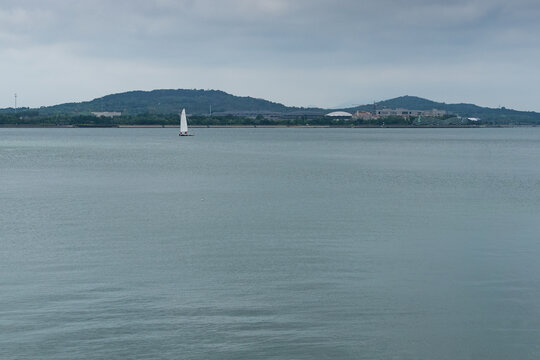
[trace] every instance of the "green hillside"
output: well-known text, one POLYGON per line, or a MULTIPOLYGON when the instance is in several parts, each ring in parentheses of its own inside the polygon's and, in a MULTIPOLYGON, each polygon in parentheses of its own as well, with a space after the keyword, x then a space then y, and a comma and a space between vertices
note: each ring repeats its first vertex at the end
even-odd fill
POLYGON ((235 96, 218 90, 195 90, 179 89, 173 90, 133 91, 109 95, 86 102, 62 104, 48 107, 43 107, 39 109, 40 114, 46 115, 51 114, 88 114, 92 112, 120 112, 124 115, 149 114, 169 114, 176 113, 182 108, 186 108, 190 114, 208 114, 211 106, 213 113, 228 112, 275 112, 280 113, 298 110, 298 108, 290 108, 278 103, 256 98, 235 96))

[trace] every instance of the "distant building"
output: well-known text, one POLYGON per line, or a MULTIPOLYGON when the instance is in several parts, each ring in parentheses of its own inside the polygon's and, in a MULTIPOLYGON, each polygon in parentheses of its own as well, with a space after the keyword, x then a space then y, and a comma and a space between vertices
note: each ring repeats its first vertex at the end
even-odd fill
POLYGON ((434 109, 430 110, 413 110, 402 108, 398 108, 394 109, 384 109, 376 110, 376 117, 398 116, 403 117, 418 116, 422 116, 439 117, 447 115, 447 111, 443 110, 434 109))
POLYGON ((423 111, 423 114, 421 114, 421 115, 437 117, 440 117, 445 116, 450 114, 448 112, 444 110, 432 109, 433 110, 423 111))
POLYGON ((93 115, 97 117, 111 117, 111 118, 116 116, 120 116, 123 114, 120 112, 92 112, 92 116, 93 115))
POLYGON ((374 116, 371 112, 363 111, 356 111, 353 115, 353 119, 370 120, 374 118, 374 116))

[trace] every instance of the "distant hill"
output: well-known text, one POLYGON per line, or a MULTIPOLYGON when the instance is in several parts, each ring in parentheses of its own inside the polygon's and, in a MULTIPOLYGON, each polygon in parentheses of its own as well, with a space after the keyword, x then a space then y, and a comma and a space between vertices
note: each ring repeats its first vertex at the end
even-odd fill
MULTIPOLYGON (((10 114, 23 111, 38 112, 37 116, 84 116, 89 115, 93 112, 120 112, 124 115, 132 116, 151 115, 164 115, 177 114, 181 108, 185 108, 192 115, 205 115, 209 114, 211 106, 213 115, 233 115, 249 117, 255 117, 259 114, 271 118, 294 118, 300 116, 316 117, 338 109, 332 109, 289 107, 282 104, 256 98, 235 96, 219 90, 191 90, 185 89, 169 90, 165 89, 149 91, 133 91, 109 95, 89 101, 76 103, 68 103, 34 109, 0 109, 0 114, 10 114)), ((424 110, 439 109, 463 117, 471 117, 480 118, 484 123, 499 124, 540 124, 540 113, 520 111, 503 108, 488 108, 466 103, 452 104, 437 102, 414 96, 402 96, 376 103, 377 109, 390 108, 404 108, 414 110, 424 110)), ((352 113, 358 110, 373 111, 373 103, 354 107, 341 109, 352 113)))
MULTIPOLYGON (((430 110, 434 109, 445 110, 450 113, 465 117, 474 117, 479 118, 485 121, 504 124, 513 123, 529 123, 540 124, 540 113, 514 110, 503 108, 494 108, 482 107, 472 104, 461 103, 457 104, 448 104, 434 101, 414 96, 403 96, 375 103, 377 109, 388 108, 403 108, 415 110, 430 110)), ((343 110, 353 112, 358 110, 367 111, 372 111, 374 104, 368 104, 343 110)))
POLYGON ((219 90, 196 90, 178 89, 173 90, 133 91, 109 95, 86 102, 74 103, 69 103, 40 108, 39 112, 44 115, 61 113, 62 114, 88 114, 92 112, 121 112, 125 115, 146 114, 167 114, 176 113, 182 108, 186 108, 190 114, 208 114, 211 108, 213 113, 250 112, 257 113, 284 113, 302 110, 301 108, 289 107, 278 103, 256 98, 235 96, 219 90))

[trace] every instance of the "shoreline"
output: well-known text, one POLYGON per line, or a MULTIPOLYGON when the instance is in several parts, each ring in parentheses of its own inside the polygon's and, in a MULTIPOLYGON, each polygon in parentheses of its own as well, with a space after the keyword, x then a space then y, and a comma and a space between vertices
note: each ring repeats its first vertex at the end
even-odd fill
MULTIPOLYGON (((352 126, 308 125, 298 125, 294 126, 280 125, 192 125, 189 127, 193 129, 214 128, 230 128, 234 129, 261 128, 265 129, 280 128, 303 129, 325 128, 330 129, 369 129, 392 128, 414 129, 435 128, 447 129, 458 128, 503 128, 534 127, 540 126, 536 124, 528 124, 526 125, 467 125, 445 126, 409 126, 405 125, 363 126, 352 126)), ((178 125, 126 125, 104 126, 88 126, 66 125, 24 125, 0 124, 0 128, 45 128, 49 129, 64 128, 104 128, 178 128, 178 125)))

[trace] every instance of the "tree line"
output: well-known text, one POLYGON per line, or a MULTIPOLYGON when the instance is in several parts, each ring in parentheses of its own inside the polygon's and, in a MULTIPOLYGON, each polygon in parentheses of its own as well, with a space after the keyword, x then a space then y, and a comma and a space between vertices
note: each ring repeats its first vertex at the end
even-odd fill
MULTIPOLYGON (((405 118, 398 116, 392 116, 370 120, 334 118, 325 116, 318 116, 314 115, 289 117, 285 118, 259 116, 253 117, 230 115, 212 116, 194 115, 188 119, 190 125, 199 126, 322 126, 345 127, 368 126, 460 126, 483 125, 497 125, 502 123, 498 121, 482 121, 472 122, 464 118, 458 118, 454 116, 445 116, 438 118, 414 117, 405 118)), ((130 115, 124 115, 113 117, 97 117, 93 115, 47 114, 40 114, 38 110, 26 110, 10 113, 0 113, 0 125, 7 126, 108 126, 135 125, 172 126, 179 125, 179 118, 177 114, 154 114, 150 113, 130 115)), ((512 124, 532 124, 518 121, 512 124)))

